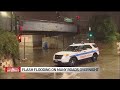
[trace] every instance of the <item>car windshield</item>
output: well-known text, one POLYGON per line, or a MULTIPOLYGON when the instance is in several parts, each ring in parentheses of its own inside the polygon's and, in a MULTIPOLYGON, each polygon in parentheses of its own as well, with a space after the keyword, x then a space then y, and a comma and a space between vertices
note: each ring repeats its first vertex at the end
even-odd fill
POLYGON ((78 50, 82 49, 82 46, 69 46, 64 50, 67 51, 80 51, 78 50))

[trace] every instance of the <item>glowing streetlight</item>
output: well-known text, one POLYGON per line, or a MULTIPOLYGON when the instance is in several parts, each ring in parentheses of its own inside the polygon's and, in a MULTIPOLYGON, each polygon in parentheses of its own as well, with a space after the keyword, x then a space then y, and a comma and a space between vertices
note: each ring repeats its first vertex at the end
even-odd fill
POLYGON ((8 17, 8 16, 7 12, 0 12, 3 17, 8 17))

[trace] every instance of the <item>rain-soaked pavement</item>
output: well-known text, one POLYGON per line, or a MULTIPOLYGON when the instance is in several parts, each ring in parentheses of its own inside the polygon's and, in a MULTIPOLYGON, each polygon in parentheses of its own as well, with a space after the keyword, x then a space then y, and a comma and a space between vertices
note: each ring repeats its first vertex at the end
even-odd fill
MULTIPOLYGON (((96 67, 96 66, 100 68, 100 71, 98 72, 89 72, 73 73, 0 73, 0 78, 3 79, 120 79, 120 56, 116 54, 118 53, 112 52, 111 51, 113 50, 107 49, 109 50, 104 49, 100 50, 100 55, 98 59, 99 60, 95 62, 91 62, 88 58, 88 60, 81 61, 78 67, 96 67)), ((26 48, 26 51, 25 56, 26 60, 24 61, 19 61, 17 62, 18 66, 27 66, 46 67, 55 67, 55 65, 52 60, 53 56, 54 53, 60 51, 60 49, 51 49, 46 51, 39 48, 31 49, 33 48, 26 48)), ((20 48, 21 58, 24 58, 24 52, 23 48, 20 48)))

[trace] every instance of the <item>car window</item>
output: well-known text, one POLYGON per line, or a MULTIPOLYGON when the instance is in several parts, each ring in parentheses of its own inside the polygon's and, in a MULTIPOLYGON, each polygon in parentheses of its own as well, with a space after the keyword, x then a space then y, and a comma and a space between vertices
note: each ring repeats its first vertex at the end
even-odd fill
POLYGON ((92 49, 93 48, 89 45, 85 45, 86 50, 88 47, 88 49, 92 49))
POLYGON ((86 48, 83 44, 83 46, 79 46, 79 50, 86 50, 86 48))
POLYGON ((79 46, 78 49, 79 51, 84 50, 84 46, 79 46))
POLYGON ((70 46, 66 48, 65 51, 76 51, 78 48, 78 46, 70 46))

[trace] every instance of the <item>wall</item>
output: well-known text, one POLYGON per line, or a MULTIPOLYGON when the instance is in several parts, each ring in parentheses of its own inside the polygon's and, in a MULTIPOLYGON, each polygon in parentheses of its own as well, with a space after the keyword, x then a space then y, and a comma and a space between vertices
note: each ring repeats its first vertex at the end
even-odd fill
POLYGON ((2 28, 4 30, 10 30, 11 28, 11 23, 9 18, 5 18, 0 16, 0 28, 2 28))
POLYGON ((52 49, 55 48, 66 49, 64 48, 69 47, 67 46, 75 42, 74 37, 74 35, 58 35, 60 36, 47 37, 43 37, 42 40, 43 44, 42 42, 42 47, 44 47, 44 42, 47 42, 48 44, 48 48, 52 49))
POLYGON ((44 47, 44 42, 47 42, 48 48, 52 49, 55 48, 53 49, 58 48, 59 48, 63 47, 62 42, 62 40, 58 40, 58 37, 43 37, 42 40, 42 47, 44 47))
POLYGON ((77 29, 76 25, 72 24, 59 23, 53 22, 43 21, 45 22, 41 21, 23 21, 23 31, 53 31, 66 32, 76 32, 77 30, 77 29))
POLYGON ((42 45, 41 46, 42 42, 42 40, 41 42, 42 38, 41 35, 22 35, 21 38, 20 46, 24 46, 24 37, 25 39, 25 46, 32 47, 37 47, 37 46, 41 47, 42 45))

